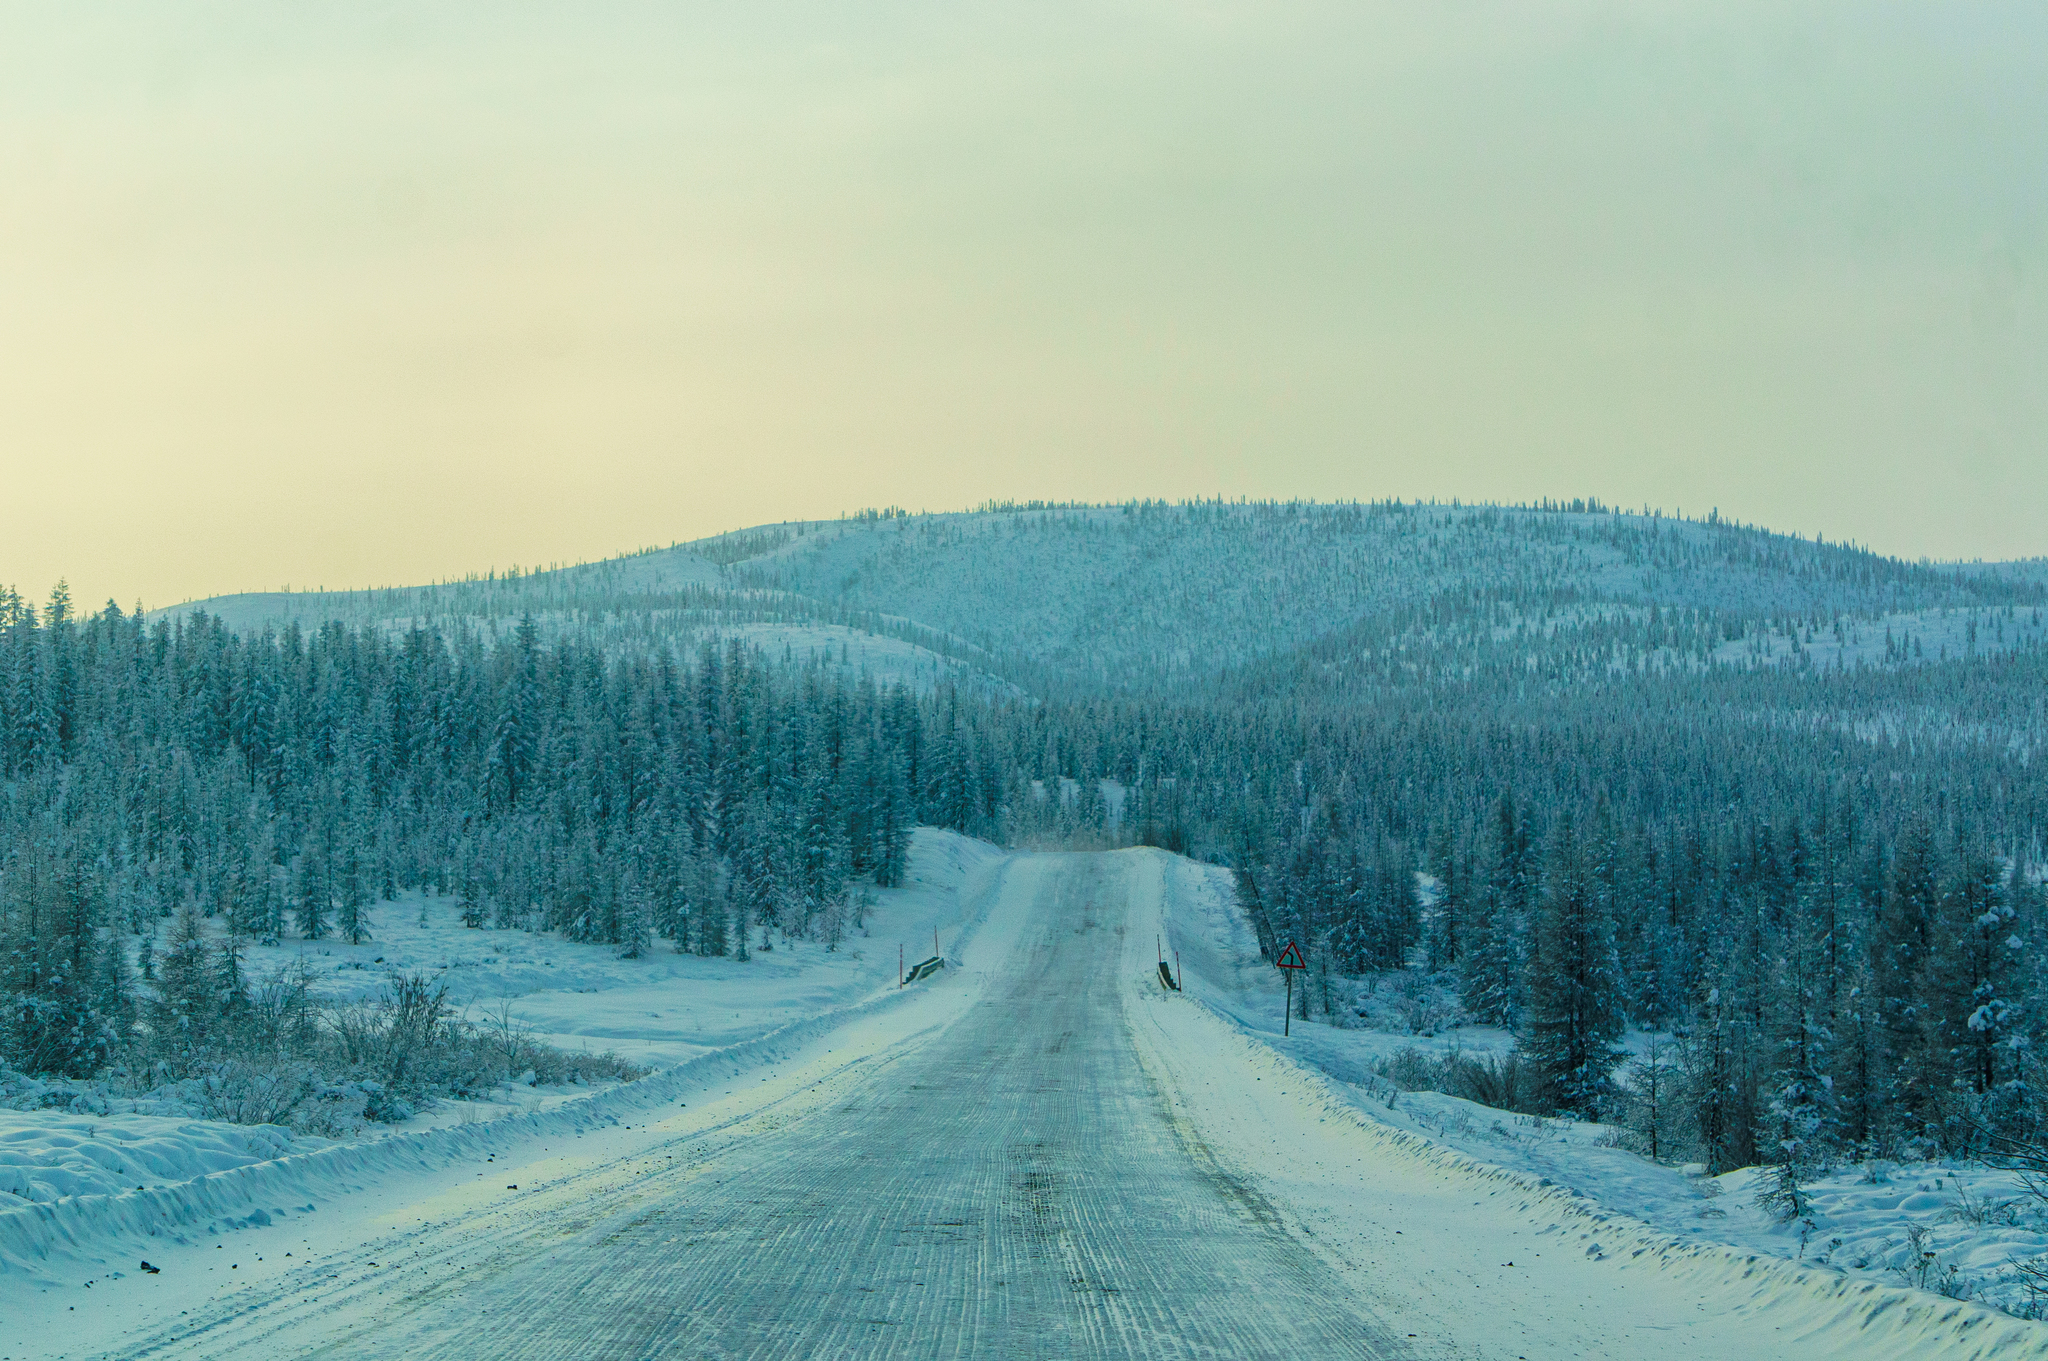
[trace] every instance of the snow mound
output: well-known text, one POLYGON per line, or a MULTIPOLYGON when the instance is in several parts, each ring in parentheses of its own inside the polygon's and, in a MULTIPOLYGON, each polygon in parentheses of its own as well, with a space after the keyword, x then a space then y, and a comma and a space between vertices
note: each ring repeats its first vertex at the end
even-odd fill
POLYGON ((0 1207, 22 1202, 46 1203, 66 1197, 107 1195, 187 1180, 326 1146, 330 1141, 272 1125, 240 1126, 211 1121, 174 1119, 141 1115, 90 1116, 0 1110, 0 1207))

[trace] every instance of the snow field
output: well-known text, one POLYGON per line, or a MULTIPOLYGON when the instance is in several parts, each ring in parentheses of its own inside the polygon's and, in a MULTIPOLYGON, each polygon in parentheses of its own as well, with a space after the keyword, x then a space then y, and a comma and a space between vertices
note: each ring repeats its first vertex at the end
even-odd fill
MULTIPOLYGON (((1479 1161, 1426 1129, 1438 1099, 1404 1092, 1390 1111, 1383 1094, 1339 1081, 1282 1049, 1280 1038, 1235 1018, 1237 1009, 1268 1009, 1278 1031, 1278 997, 1263 1008, 1245 993, 1244 951, 1226 930, 1227 882, 1212 870, 1154 852, 1135 852, 1132 929, 1127 946, 1134 1038, 1190 1136, 1298 1216, 1301 1233, 1349 1280, 1383 1302, 1389 1320, 1409 1320, 1424 1356, 1560 1358, 1677 1355, 1750 1361, 1757 1356, 2005 1358, 2048 1357, 2048 1329, 1971 1304, 1719 1243, 1684 1240, 1549 1176, 1479 1161), (1143 948, 1155 931, 1183 955, 1183 993, 1160 989, 1143 948)), ((1575 1182, 1586 1181, 1587 1160, 1560 1140, 1545 1153, 1575 1182)), ((1681 1182, 1683 1174, 1609 1147, 1599 1154, 1681 1182)), ((1456 1102, 1502 1123, 1519 1118, 1456 1102)))

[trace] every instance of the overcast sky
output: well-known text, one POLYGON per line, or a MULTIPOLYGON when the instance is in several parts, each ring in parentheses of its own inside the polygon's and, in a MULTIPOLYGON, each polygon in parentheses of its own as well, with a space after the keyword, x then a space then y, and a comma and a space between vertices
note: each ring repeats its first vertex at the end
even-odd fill
POLYGON ((753 523, 890 505, 951 509, 994 498, 1576 496, 1726 515, 1911 556, 2010 558, 2048 553, 2048 17, 2038 0, 2002 4, 1207 2, 483 4, 0 4, 0 579, 39 597, 63 574, 83 601, 171 602, 229 590, 398 583, 611 553, 753 523))

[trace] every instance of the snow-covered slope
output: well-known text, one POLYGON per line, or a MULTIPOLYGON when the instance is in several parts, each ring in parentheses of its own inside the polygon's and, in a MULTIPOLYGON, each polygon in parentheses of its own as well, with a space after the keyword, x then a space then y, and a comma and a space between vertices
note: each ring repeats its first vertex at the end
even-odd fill
POLYGON ((328 1146, 331 1141, 270 1125, 253 1126, 135 1114, 103 1115, 0 1109, 0 1210, 24 1204, 53 1204, 68 1197, 113 1195, 168 1184, 328 1146))
MULTIPOLYGON (((901 614, 977 643, 1041 684, 1052 675, 1112 684, 1207 676, 1330 638, 1367 651, 1394 642, 1424 654, 1556 634, 1559 618, 1575 625, 1567 641, 1582 647, 1585 623, 1643 619, 1646 610, 1705 611, 1752 623, 1860 617, 1948 608, 1983 617, 1977 647, 1982 653, 2021 645, 2016 629, 1995 631, 1985 610, 2010 600, 2039 600, 2041 584, 2021 567, 1963 571, 1912 566, 1853 549, 1727 525, 1614 513, 1427 506, 1148 504, 1097 509, 1002 511, 819 524, 737 564, 738 579, 846 606, 901 614)), ((1710 639, 1709 650, 1755 630, 1710 639)))
POLYGON ((294 622, 310 630, 330 620, 358 623, 425 618, 487 618, 530 611, 545 614, 568 607, 570 602, 613 595, 680 595, 724 587, 726 575, 718 564, 686 548, 670 548, 544 571, 510 572, 430 586, 242 593, 185 603, 156 613, 203 611, 221 617, 233 630, 281 629, 294 622))
POLYGON ((506 929, 464 929, 454 899, 408 895, 372 909, 373 940, 356 947, 334 940, 249 947, 249 966, 262 971, 303 959, 316 969, 319 991, 338 1000, 370 996, 392 971, 430 971, 448 983, 451 1000, 473 1015, 504 1016, 545 1041, 571 1049, 611 1050, 641 1066, 667 1065, 757 1036, 784 1024, 843 1005, 896 980, 900 951, 915 961, 931 954, 935 929, 955 919, 960 884, 996 853, 988 844, 926 827, 913 832, 909 876, 900 888, 873 891, 876 901, 863 926, 834 950, 817 941, 776 937, 745 961, 675 953, 664 942, 639 959, 620 959, 617 947, 571 942, 553 933, 506 929))

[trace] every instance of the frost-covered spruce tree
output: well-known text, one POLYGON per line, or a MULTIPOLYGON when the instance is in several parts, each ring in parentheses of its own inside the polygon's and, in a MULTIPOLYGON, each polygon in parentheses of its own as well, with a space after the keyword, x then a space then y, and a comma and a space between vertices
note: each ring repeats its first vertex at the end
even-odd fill
POLYGON ((720 957, 727 953, 729 946, 730 901, 721 884, 717 866, 709 859, 697 858, 685 865, 684 890, 688 897, 688 912, 695 951, 699 956, 720 957))
POLYGON ((1369 968, 1385 970, 1405 967, 1409 949, 1416 943, 1420 926, 1420 902, 1414 866, 1404 845, 1390 838, 1375 837, 1375 855, 1367 870, 1355 850, 1349 858, 1348 873, 1359 880, 1359 891, 1367 908, 1361 925, 1365 960, 1369 968))
POLYGON ((1451 822, 1447 820, 1438 825, 1428 839, 1427 870, 1435 882, 1429 908, 1427 941, 1429 967, 1433 970, 1452 969, 1459 964, 1465 952, 1469 889, 1467 866, 1460 841, 1451 822))
POLYGON ((1938 853, 1930 824, 1917 818, 1904 832, 1893 851, 1886 878, 1881 909, 1871 943, 1870 970, 1881 1043, 1878 1059, 1879 1104, 1886 1112, 1891 1134, 1916 1135, 1936 1118, 1935 1103, 1947 1084, 1941 1066, 1926 1063, 1929 1035, 1924 976, 1933 950, 1940 903, 1938 853))
POLYGON ((1716 1174, 1748 1164, 1754 1145, 1746 1054, 1749 1039, 1740 1009, 1731 1007, 1721 986, 1710 984, 1693 1013, 1693 1023, 1681 1039, 1679 1060, 1683 1094, 1699 1153, 1711 1172, 1716 1174))
POLYGON ((468 865, 458 876, 458 895, 457 910, 459 918, 465 927, 474 929, 482 927, 488 915, 486 900, 475 865, 468 865))
POLYGON ((818 907, 816 921, 817 938, 823 942, 828 951, 837 951, 845 939, 849 912, 849 899, 844 887, 831 890, 818 907))
POLYGON ((308 940, 320 940, 328 935, 331 904, 328 863, 324 845, 312 844, 301 852, 294 867, 292 889, 292 906, 300 935, 308 940))
POLYGON ((1757 1143, 1764 1157, 1799 1174, 1812 1170, 1835 1143, 1839 1121, 1832 1078, 1823 1070, 1833 1034, 1818 1023, 1809 998, 1793 995, 1783 1000, 1775 1046, 1776 1066, 1769 1079, 1765 1097, 1765 1129, 1758 1131, 1757 1143))
POLYGON ((336 928, 341 938, 351 945, 361 945, 370 939, 367 911, 369 899, 369 886, 364 875, 360 853, 353 848, 342 856, 336 896, 336 928))
POLYGON ((1077 834, 1085 840, 1101 843, 1109 839, 1111 815, 1099 775, 1089 775, 1082 778, 1075 805, 1075 822, 1077 834))
POLYGON ((851 854, 845 817, 841 811, 828 763, 818 758, 796 799, 802 807, 794 858, 802 917, 798 930, 806 931, 828 901, 836 896, 849 875, 851 854))
POLYGON ((2025 1007, 2019 988, 2025 943, 2008 870, 1982 845, 1965 848, 1957 857, 1944 883, 1933 944, 1921 984, 1928 1048, 1923 1060, 1931 1079, 1939 1072, 1955 1094, 1945 1118, 1960 1127, 1950 1132, 1950 1144, 1968 1143, 1970 1128, 1988 1123, 2007 1130, 2032 1113, 2020 1108, 2019 1093, 2009 1085, 2021 1072, 2014 1041, 2026 1036, 2025 1007))
POLYGON ((531 613, 522 617, 508 661, 513 671, 504 689, 484 767, 486 797, 493 806, 515 810, 525 790, 538 745, 534 731, 541 708, 538 631, 531 613))
POLYGON ((175 917, 166 945, 157 962, 156 994, 149 1009, 150 1046, 159 1062, 169 1064, 174 1075, 183 1076, 192 1061, 208 1051, 221 1015, 220 975, 213 947, 197 910, 188 903, 175 917))
POLYGON ((1533 1071, 1535 1099, 1546 1110, 1595 1119, 1610 1098, 1623 1027, 1618 972, 1611 921, 1600 896, 1587 849, 1569 813, 1560 819, 1553 833, 1541 893, 1532 923, 1525 989, 1526 1003, 1518 1033, 1518 1049, 1533 1071))
POLYGON ((874 808, 870 822, 874 839, 870 853, 874 867, 874 881, 882 888, 895 888, 909 867, 909 834, 911 799, 903 771, 903 756, 884 750, 874 760, 874 808))
POLYGON ((642 958, 651 947, 653 936, 653 914, 648 892, 638 878, 629 874, 621 886, 619 914, 620 957, 628 959, 642 958))
POLYGON ((1530 845, 1526 830, 1518 824, 1512 800, 1504 794, 1496 805, 1483 881, 1471 918, 1461 976, 1463 1006, 1481 1024, 1513 1029, 1518 1015, 1525 968, 1523 946, 1531 878, 1530 845))
POLYGON ((1827 886, 1811 880, 1797 896, 1793 917, 1779 931, 1773 951, 1764 1012, 1771 1048, 1762 1096, 1762 1127, 1756 1132, 1760 1156, 1787 1169, 1790 1177, 1806 1174, 1839 1142, 1840 1122, 1834 1078, 1837 1006, 1830 1000, 1838 982, 1831 976, 1833 935, 1843 925, 1830 909, 1827 886))
POLYGON ((127 1038, 133 996, 123 953, 112 931, 102 924, 107 911, 101 887, 74 856, 65 856, 62 844, 46 840, 23 847, 10 863, 0 859, 0 995, 7 1002, 0 1014, 0 1061, 32 1071, 86 1077, 111 1061, 127 1038))
POLYGON ((216 942, 214 965, 215 982, 214 986, 219 1012, 219 1026, 233 1036, 249 1024, 252 1003, 244 956, 244 943, 239 935, 231 932, 216 942))
MULTIPOLYGON (((965 735, 959 726, 957 693, 948 691, 946 712, 930 745, 925 765, 927 783, 924 812, 927 820, 935 825, 970 832, 973 826, 972 785, 970 762, 965 735)), ((1089 809, 1083 809, 1083 820, 1100 822, 1100 817, 1089 818, 1089 809)))

